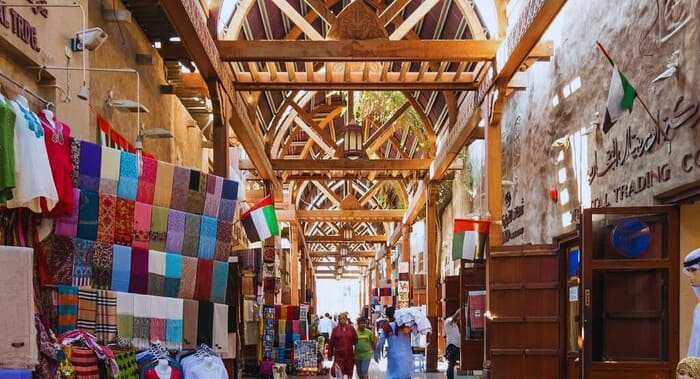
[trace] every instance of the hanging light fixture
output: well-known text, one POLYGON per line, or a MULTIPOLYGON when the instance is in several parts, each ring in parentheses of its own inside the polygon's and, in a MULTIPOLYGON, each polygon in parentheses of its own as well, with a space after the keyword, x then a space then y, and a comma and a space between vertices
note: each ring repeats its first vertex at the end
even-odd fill
POLYGON ((344 224, 342 228, 342 234, 343 240, 347 241, 351 241, 352 240, 354 236, 354 232, 352 226, 349 224, 344 224))
POLYGON ((363 155, 363 129, 361 125, 357 123, 354 117, 353 91, 348 91, 348 102, 346 112, 346 116, 348 121, 344 128, 343 134, 344 138, 343 143, 344 157, 350 159, 360 159, 363 155))

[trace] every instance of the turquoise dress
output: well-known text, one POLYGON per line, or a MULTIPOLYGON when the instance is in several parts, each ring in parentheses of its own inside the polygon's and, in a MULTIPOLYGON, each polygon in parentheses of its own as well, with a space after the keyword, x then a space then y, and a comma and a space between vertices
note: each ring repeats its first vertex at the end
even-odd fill
POLYGON ((392 321, 390 324, 392 332, 387 336, 382 329, 379 332, 379 338, 376 346, 374 355, 375 359, 379 359, 384 346, 385 340, 388 344, 387 353, 388 364, 385 379, 407 379, 411 378, 414 371, 413 358, 410 335, 400 331, 396 334, 396 323, 392 321))

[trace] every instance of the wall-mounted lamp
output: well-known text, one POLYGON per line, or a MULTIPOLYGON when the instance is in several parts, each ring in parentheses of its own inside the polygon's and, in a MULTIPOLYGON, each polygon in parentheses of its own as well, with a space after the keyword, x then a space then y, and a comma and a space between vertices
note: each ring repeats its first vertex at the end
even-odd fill
POLYGON ((99 27, 92 27, 94 28, 84 29, 77 33, 75 38, 71 38, 71 47, 72 51, 76 52, 86 50, 93 51, 100 47, 104 43, 108 37, 108 34, 104 30, 99 27))

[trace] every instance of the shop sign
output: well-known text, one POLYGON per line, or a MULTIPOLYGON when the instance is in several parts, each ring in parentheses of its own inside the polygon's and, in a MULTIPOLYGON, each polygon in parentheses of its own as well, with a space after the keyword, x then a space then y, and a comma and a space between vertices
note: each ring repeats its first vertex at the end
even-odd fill
POLYGON ((524 226, 513 230, 509 229, 510 224, 514 221, 520 218, 524 215, 524 198, 521 198, 521 204, 509 210, 502 215, 502 224, 503 230, 502 234, 503 244, 511 240, 524 234, 524 226))
MULTIPOLYGON (((8 5, 0 5, 0 25, 5 28, 11 31, 12 34, 18 37, 21 41, 30 46, 31 49, 38 52, 42 49, 39 46, 37 35, 37 29, 13 7, 8 5)), ((30 4, 35 4, 37 5, 31 8, 32 12, 45 18, 48 18, 48 9, 40 4, 47 4, 47 0, 26 0, 30 4)))

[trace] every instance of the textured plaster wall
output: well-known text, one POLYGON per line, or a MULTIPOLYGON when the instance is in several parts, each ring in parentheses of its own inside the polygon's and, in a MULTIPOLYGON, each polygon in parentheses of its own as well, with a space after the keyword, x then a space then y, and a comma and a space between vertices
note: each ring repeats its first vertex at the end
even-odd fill
MULTIPOLYGON (((8 16, 11 9, 18 13, 35 28, 40 51, 36 52, 13 33, 11 28, 0 27, 0 70, 11 75, 29 89, 52 101, 58 118, 70 125, 75 137, 96 142, 98 136, 96 115, 100 114, 121 134, 133 144, 137 134, 136 113, 122 113, 106 104, 107 95, 110 89, 116 99, 136 100, 136 79, 133 73, 116 73, 88 72, 89 101, 79 100, 76 95, 82 82, 82 72, 57 69, 43 72, 40 83, 36 66, 68 66, 76 68, 82 68, 82 52, 71 52, 69 60, 65 54, 65 49, 70 47, 70 40, 82 27, 82 18, 79 8, 48 8, 48 18, 33 14, 31 9, 9 6, 5 9, 8 16), (70 101, 66 100, 65 91, 70 95, 70 101)), ((94 68, 133 68, 139 71, 141 80, 140 100, 151 112, 146 115, 142 114, 141 120, 145 128, 162 128, 170 130, 175 138, 156 140, 146 138, 143 149, 154 154, 158 159, 189 167, 201 168, 201 134, 198 128, 189 128, 185 126, 190 118, 180 101, 173 95, 160 95, 159 85, 166 83, 165 72, 162 60, 135 21, 124 23, 106 22, 102 17, 102 7, 124 9, 121 1, 81 0, 80 4, 86 9, 87 27, 99 26, 109 34, 107 41, 96 50, 88 53, 88 66, 94 68), (153 56, 153 64, 137 65, 136 54, 146 54, 153 56)), ((17 88, 0 79, 4 92, 12 98, 19 92, 17 88)), ((34 110, 39 110, 42 105, 28 97, 34 110)), ((13 0, 11 4, 25 4, 25 0, 13 0)))

